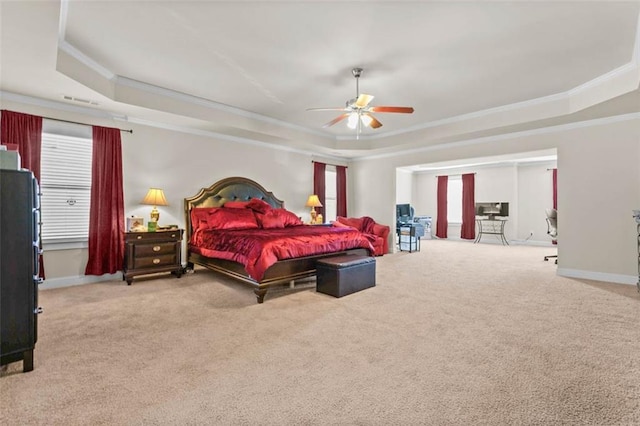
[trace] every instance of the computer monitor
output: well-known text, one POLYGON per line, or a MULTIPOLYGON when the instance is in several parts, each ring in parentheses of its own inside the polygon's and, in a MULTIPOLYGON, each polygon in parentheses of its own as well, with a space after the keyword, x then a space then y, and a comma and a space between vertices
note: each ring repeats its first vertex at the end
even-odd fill
POLYGON ((411 215, 411 208, 410 204, 397 204, 396 207, 396 215, 398 219, 402 217, 410 217, 411 215))
POLYGON ((475 213, 477 216, 502 217, 509 217, 509 202, 479 202, 475 204, 475 213))

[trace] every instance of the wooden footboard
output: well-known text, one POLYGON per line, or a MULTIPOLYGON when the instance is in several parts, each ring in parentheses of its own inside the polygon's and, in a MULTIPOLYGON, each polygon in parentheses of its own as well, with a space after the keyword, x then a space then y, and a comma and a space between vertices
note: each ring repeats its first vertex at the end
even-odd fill
POLYGON ((351 250, 293 259, 284 260, 280 261, 268 268, 264 275, 263 279, 259 282, 248 276, 242 264, 228 260, 209 258, 196 253, 188 252, 188 262, 190 266, 199 265, 211 270, 218 272, 252 286, 258 303, 263 303, 266 294, 270 286, 276 285, 311 276, 315 276, 316 272, 316 264, 317 260, 324 258, 347 254, 369 255, 366 249, 354 249, 351 250))

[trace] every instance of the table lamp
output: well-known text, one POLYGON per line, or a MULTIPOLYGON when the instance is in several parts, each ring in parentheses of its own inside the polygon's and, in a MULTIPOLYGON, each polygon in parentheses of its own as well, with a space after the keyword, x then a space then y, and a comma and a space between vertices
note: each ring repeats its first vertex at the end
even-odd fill
POLYGON ((150 215, 151 221, 158 222, 159 220, 159 212, 155 206, 168 206, 168 204, 162 189, 156 188, 150 188, 148 192, 144 198, 141 202, 141 204, 150 205, 154 206, 150 215))
POLYGON ((322 205, 317 195, 314 194, 309 196, 305 206, 310 207, 311 207, 310 215, 311 219, 311 223, 314 224, 316 223, 317 214, 315 210, 315 207, 322 207, 322 205))

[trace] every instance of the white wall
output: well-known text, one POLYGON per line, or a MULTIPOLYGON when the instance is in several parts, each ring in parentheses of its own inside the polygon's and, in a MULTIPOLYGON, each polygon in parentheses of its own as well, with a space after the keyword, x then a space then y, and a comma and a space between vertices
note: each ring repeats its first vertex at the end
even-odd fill
MULTIPOLYGON (((185 227, 184 198, 197 194, 199 190, 227 177, 240 176, 253 179, 286 203, 285 207, 304 218, 308 217, 308 208, 303 205, 313 189, 312 159, 322 161, 320 156, 228 141, 128 123, 118 122, 35 106, 3 101, 1 108, 20 112, 110 127, 133 129, 133 134, 122 132, 122 139, 125 216, 142 216, 147 222, 152 207, 139 204, 150 187, 158 187, 163 189, 169 205, 165 207, 159 206, 161 224, 177 224, 185 227)), ((87 249, 68 249, 51 251, 45 250, 44 259, 47 285, 60 281, 64 285, 86 281, 87 277, 83 277, 87 259, 87 249)), ((325 159, 330 163, 337 163, 332 159, 325 159)))
POLYGON ((590 272, 590 277, 605 277, 620 275, 620 281, 627 275, 637 276, 638 247, 637 243, 636 224, 632 217, 632 210, 640 207, 640 165, 638 161, 640 138, 640 124, 636 121, 592 128, 584 138, 571 138, 559 146, 558 157, 558 262, 563 275, 581 277, 590 272))
MULTIPOLYGON (((349 216, 372 216, 377 222, 393 225, 395 221, 395 206, 397 181, 396 168, 410 165, 554 149, 558 150, 559 273, 563 275, 599 279, 606 281, 635 283, 637 279, 637 234, 630 210, 640 207, 640 117, 633 115, 568 125, 517 134, 466 141, 445 146, 434 146, 397 155, 373 156, 349 162, 348 189, 349 216)), ((170 206, 161 209, 161 223, 185 224, 182 203, 183 198, 194 195, 202 187, 229 176, 243 176, 256 180, 286 202, 287 208, 301 215, 307 214, 304 203, 312 188, 312 155, 251 145, 119 122, 84 115, 3 101, 2 108, 33 114, 114 127, 134 128, 133 136, 123 132, 123 159, 125 186, 125 215, 140 214, 147 218, 150 206, 141 206, 139 202, 149 187, 155 185, 164 188, 170 206)), ((86 259, 83 250, 67 250, 63 252, 44 253, 48 278, 76 276, 83 270, 86 259)), ((436 214, 430 206, 414 203, 418 214, 436 214)), ((527 226, 520 224, 515 232, 528 232, 527 226)), ((524 183, 515 182, 513 187, 522 192, 524 183)))
MULTIPOLYGON (((636 114, 519 133, 505 136, 467 141, 447 146, 431 147, 394 156, 381 156, 356 160, 349 167, 355 177, 353 189, 354 193, 363 193, 370 188, 378 188, 378 197, 365 199, 358 204, 356 214, 366 212, 384 222, 393 223, 394 213, 388 201, 395 199, 396 168, 418 164, 510 154, 556 148, 558 153, 558 203, 559 219, 558 226, 559 274, 615 282, 636 283, 638 262, 636 226, 631 216, 631 209, 640 207, 640 169, 638 162, 640 151, 640 119, 636 114), (606 205, 606 215, 594 212, 602 212, 606 205)), ((416 212, 428 214, 432 207, 417 204, 416 212)), ((529 231, 521 226, 517 232, 529 231)))
MULTIPOLYGON (((552 202, 552 191, 551 172, 545 169, 555 167, 555 162, 546 162, 531 164, 516 164, 462 168, 456 170, 450 174, 456 174, 475 173, 475 202, 509 202, 509 217, 505 227, 505 237, 509 240, 525 241, 532 230, 536 238, 531 238, 528 242, 550 242, 546 234, 545 208, 550 207, 552 202)), ((412 202, 418 215, 428 215, 433 217, 433 225, 432 232, 435 233, 435 225, 437 218, 437 181, 436 176, 449 174, 445 171, 414 173, 415 189, 414 196, 412 202)), ((448 229, 448 239, 460 239, 460 225, 450 223, 448 229)))
POLYGON ((527 239, 532 232, 529 242, 550 243, 551 239, 547 234, 547 227, 545 209, 553 207, 553 191, 552 172, 550 169, 557 167, 556 161, 546 163, 538 163, 518 166, 518 178, 517 201, 516 205, 518 221, 516 239, 521 240, 527 239))
POLYGON ((404 170, 397 170, 396 175, 396 195, 395 199, 397 204, 403 204, 408 203, 412 204, 412 200, 414 199, 413 192, 414 185, 413 184, 413 176, 412 172, 404 170))

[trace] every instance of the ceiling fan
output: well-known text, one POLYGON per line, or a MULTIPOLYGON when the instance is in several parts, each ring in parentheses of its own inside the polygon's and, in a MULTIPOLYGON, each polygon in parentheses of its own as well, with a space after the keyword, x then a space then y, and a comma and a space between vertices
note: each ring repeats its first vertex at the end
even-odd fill
POLYGON ((352 73, 356 80, 356 97, 347 101, 345 108, 308 108, 307 111, 343 111, 343 113, 329 122, 323 125, 323 129, 329 127, 343 120, 348 119, 347 124, 350 129, 357 129, 358 135, 361 131, 362 125, 375 129, 380 128, 383 124, 370 113, 414 113, 413 107, 387 106, 372 106, 368 104, 375 98, 371 95, 359 93, 359 79, 363 71, 363 68, 353 68, 352 73))

